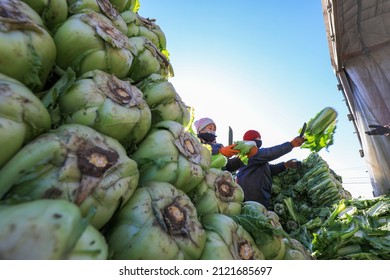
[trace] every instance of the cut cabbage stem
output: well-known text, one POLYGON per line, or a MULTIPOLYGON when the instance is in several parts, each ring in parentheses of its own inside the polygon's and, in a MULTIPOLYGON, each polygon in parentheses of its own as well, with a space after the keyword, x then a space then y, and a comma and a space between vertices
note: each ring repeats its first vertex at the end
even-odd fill
POLYGON ((230 183, 227 181, 222 179, 217 182, 216 181, 217 186, 217 190, 221 197, 226 198, 232 197, 234 193, 234 186, 230 183))
POLYGON ((163 211, 163 215, 165 223, 170 234, 175 235, 182 234, 186 232, 186 228, 185 227, 187 219, 186 210, 179 206, 174 203, 173 203, 166 206, 163 211))
POLYGON ((184 141, 184 145, 187 151, 192 155, 196 153, 196 152, 193 142, 192 143, 191 139, 185 139, 184 141))
POLYGON ((242 241, 244 242, 240 242, 238 246, 239 257, 243 260, 253 260, 254 253, 253 249, 251 245, 248 241, 242 241))
POLYGON ((181 235, 189 239, 194 245, 199 246, 192 238, 188 228, 187 219, 187 211, 176 202, 177 197, 174 202, 166 206, 163 210, 163 217, 168 233, 172 235, 181 235))
POLYGON ((124 86, 123 83, 113 76, 112 77, 112 78, 107 81, 107 84, 109 91, 104 91, 109 98, 116 103, 121 105, 124 104, 129 104, 132 99, 133 95, 131 91, 131 87, 124 86))
POLYGON ((78 166, 82 172, 84 174, 99 178, 102 177, 106 170, 115 164, 118 160, 119 156, 116 151, 105 150, 97 146, 93 147, 86 147, 82 144, 77 153, 78 159, 78 166))

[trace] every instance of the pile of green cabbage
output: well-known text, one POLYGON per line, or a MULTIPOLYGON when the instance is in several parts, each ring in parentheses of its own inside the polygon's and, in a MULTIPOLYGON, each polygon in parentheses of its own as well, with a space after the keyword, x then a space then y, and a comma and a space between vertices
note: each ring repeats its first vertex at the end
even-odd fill
MULTIPOLYGON (((243 191, 231 173, 223 170, 227 158, 212 156, 209 148, 201 143, 191 128, 194 117, 194 109, 186 105, 169 80, 174 74, 169 58, 165 35, 154 19, 145 18, 139 15, 140 1, 133 0, 0 0, 0 145, 0 255, 2 259, 221 259, 251 260, 258 259, 314 259, 309 249, 289 232, 284 221, 289 218, 282 210, 268 211, 259 203, 244 202, 243 191)), ((312 191, 309 198, 329 205, 345 197, 341 195, 326 199, 319 193, 312 191)), ((295 213, 290 200, 286 205, 295 222, 303 223, 307 221, 295 213)), ((314 183, 311 177, 300 176, 294 180, 302 185, 314 183)), ((329 256, 321 253, 319 244, 316 256, 329 256)), ((245 144, 240 155, 245 160, 245 144)))
POLYGON ((342 187, 342 180, 317 153, 313 151, 302 163, 302 168, 295 170, 290 169, 273 177, 273 192, 271 200, 271 208, 279 215, 282 226, 289 235, 302 243, 315 259, 389 259, 390 233, 390 197, 385 195, 374 198, 352 198, 351 194, 342 187))
POLYGON ((318 231, 314 233, 313 243, 313 255, 318 259, 333 259, 356 260, 388 260, 390 256, 390 196, 383 195, 375 198, 341 200, 336 206, 334 210, 318 231))
POLYGON ((312 251, 312 246, 313 234, 330 215, 333 210, 334 205, 343 199, 352 199, 351 194, 342 187, 342 178, 333 171, 325 160, 316 152, 312 152, 302 162, 300 169, 289 169, 273 177, 272 194, 270 204, 270 208, 278 214, 282 222, 282 225, 289 235, 297 239, 305 245, 308 250, 312 251))

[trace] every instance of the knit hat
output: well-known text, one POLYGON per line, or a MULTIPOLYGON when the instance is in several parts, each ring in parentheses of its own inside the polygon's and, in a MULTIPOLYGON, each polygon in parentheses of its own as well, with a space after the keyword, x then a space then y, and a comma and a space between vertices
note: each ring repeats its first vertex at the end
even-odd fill
POLYGON ((214 124, 216 126, 214 121, 212 119, 208 118, 202 118, 194 122, 194 125, 197 131, 197 133, 198 133, 208 125, 210 124, 214 124))
POLYGON ((261 136, 259 132, 255 130, 249 130, 244 134, 243 139, 245 141, 251 141, 257 138, 261 138, 261 136))

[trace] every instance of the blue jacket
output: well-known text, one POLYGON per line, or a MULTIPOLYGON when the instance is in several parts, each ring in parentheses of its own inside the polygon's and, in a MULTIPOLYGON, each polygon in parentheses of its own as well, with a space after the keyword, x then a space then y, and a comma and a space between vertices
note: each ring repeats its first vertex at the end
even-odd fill
POLYGON ((290 142, 285 142, 285 143, 269 148, 260 148, 257 154, 250 158, 247 165, 239 169, 237 173, 237 182, 242 188, 244 192, 244 201, 256 201, 268 208, 271 196, 272 180, 272 176, 280 173, 286 170, 284 162, 276 164, 270 164, 269 162, 278 158, 290 152, 293 148, 290 142))

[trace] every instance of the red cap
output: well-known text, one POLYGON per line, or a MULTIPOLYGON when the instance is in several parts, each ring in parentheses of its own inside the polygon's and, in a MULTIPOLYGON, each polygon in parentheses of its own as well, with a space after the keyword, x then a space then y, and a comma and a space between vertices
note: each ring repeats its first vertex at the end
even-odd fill
POLYGON ((251 141, 257 138, 261 138, 261 136, 259 132, 255 130, 249 130, 244 134, 243 139, 245 141, 251 141))

